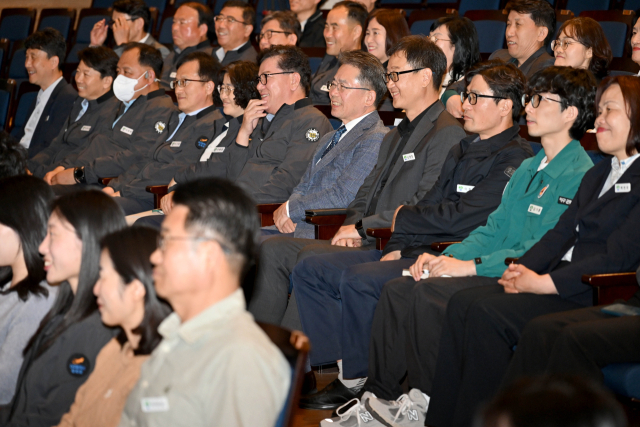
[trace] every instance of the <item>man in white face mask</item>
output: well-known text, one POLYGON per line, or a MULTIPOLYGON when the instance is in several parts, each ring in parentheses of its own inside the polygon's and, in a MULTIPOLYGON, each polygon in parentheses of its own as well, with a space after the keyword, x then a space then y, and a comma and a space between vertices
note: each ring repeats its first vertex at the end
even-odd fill
MULTIPOLYGON (((162 68, 162 58, 160 52, 153 47, 139 43, 130 43, 125 47, 118 63, 118 74, 113 84, 113 93, 122 102, 115 116, 104 119, 112 121, 111 132, 95 135, 85 149, 76 156, 64 160, 63 165, 66 169, 53 176, 52 184, 64 185, 83 184, 98 184, 98 178, 117 176, 124 172, 132 165, 139 163, 159 136, 167 133, 167 124, 171 115, 176 109, 170 97, 158 86, 158 77, 162 68)), ((57 186, 53 189, 59 194, 67 191, 57 186)))

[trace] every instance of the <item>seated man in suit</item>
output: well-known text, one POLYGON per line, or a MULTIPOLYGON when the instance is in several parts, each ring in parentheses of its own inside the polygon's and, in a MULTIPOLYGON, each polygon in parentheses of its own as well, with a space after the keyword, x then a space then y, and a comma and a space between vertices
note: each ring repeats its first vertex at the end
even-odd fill
POLYGON ((102 46, 106 40, 109 27, 111 27, 116 46, 113 51, 119 56, 121 56, 125 45, 130 42, 137 42, 149 45, 157 49, 161 52, 164 60, 170 53, 169 49, 165 46, 161 44, 150 34, 151 16, 149 8, 142 0, 117 0, 113 5, 112 22, 108 23, 103 19, 95 24, 90 34, 90 47, 102 46))
POLYGON ((389 130, 380 120, 376 108, 386 91, 386 87, 380 77, 385 71, 374 55, 360 51, 342 52, 338 58, 341 65, 333 81, 329 83, 332 106, 332 115, 343 122, 338 130, 325 134, 319 141, 311 162, 298 185, 294 189, 289 200, 274 212, 275 226, 262 230, 267 235, 282 233, 305 238, 313 238, 314 234, 313 226, 304 223, 305 209, 330 208, 343 208, 351 203, 364 180, 374 167, 382 139, 389 130))
POLYGON ((257 53, 249 40, 253 32, 256 16, 254 8, 249 4, 241 0, 227 0, 224 4, 219 15, 215 16, 215 31, 218 43, 221 47, 214 52, 217 59, 225 66, 233 62, 241 60, 257 62, 257 53))
POLYGON ((61 164, 67 156, 78 153, 85 148, 93 135, 109 130, 109 123, 105 118, 114 117, 120 104, 119 100, 113 95, 112 84, 117 74, 118 56, 109 48, 101 46, 92 48, 85 48, 77 53, 80 60, 75 76, 79 96, 76 100, 62 130, 48 147, 29 160, 29 169, 33 175, 42 178, 50 184, 53 176, 65 169, 61 164))
POLYGON ((172 26, 173 51, 165 58, 160 76, 162 88, 169 89, 170 82, 174 80, 176 76, 176 66, 179 60, 190 53, 196 51, 201 51, 213 56, 213 49, 207 36, 213 25, 213 13, 209 7, 203 4, 196 2, 187 2, 181 4, 174 14, 172 26))
POLYGON ((263 18, 261 25, 261 33, 255 37, 259 44, 260 50, 264 50, 274 45, 297 45, 301 35, 300 25, 294 13, 290 11, 275 11, 263 18))
POLYGON ((126 171, 110 182, 103 191, 113 196, 127 215, 139 213, 153 208, 153 195, 145 191, 147 185, 160 185, 170 181, 177 170, 197 161, 208 144, 212 140, 214 131, 225 119, 213 104, 213 92, 216 88, 215 82, 220 69, 219 63, 215 59, 203 52, 193 52, 181 59, 177 66, 177 78, 172 86, 175 88, 179 111, 174 111, 168 123, 168 135, 161 135, 142 162, 131 165, 126 171))
POLYGON ((167 135, 167 123, 176 108, 171 99, 159 86, 156 77, 161 70, 162 59, 159 51, 149 45, 129 42, 118 62, 118 76, 112 85, 115 95, 121 102, 115 116, 103 118, 111 128, 104 132, 93 135, 88 145, 80 153, 68 155, 62 163, 65 169, 52 177, 52 184, 57 185, 53 190, 60 193, 74 190, 64 189, 58 185, 91 184, 98 184, 98 179, 104 177, 115 177, 126 171, 130 166, 141 162, 160 135, 167 135))
POLYGON ((326 82, 332 81, 339 67, 337 56, 342 52, 354 50, 361 50, 361 43, 364 36, 368 14, 365 8, 359 3, 348 0, 337 3, 329 13, 324 30, 324 37, 326 41, 326 54, 322 61, 311 82, 311 99, 314 105, 329 105, 330 101, 326 82))
POLYGON ((384 137, 375 167, 367 177, 347 209, 347 218, 331 242, 279 236, 269 239, 260 246, 260 261, 253 297, 249 306, 250 310, 259 321, 283 325, 292 329, 301 329, 294 298, 288 299, 291 272, 300 258, 319 253, 375 250, 375 240, 365 235, 366 228, 390 227, 395 210, 401 205, 417 203, 431 188, 437 180, 444 161, 452 146, 464 138, 465 133, 459 122, 446 112, 438 97, 440 82, 446 67, 446 59, 440 48, 422 36, 408 36, 394 47, 392 71, 397 72, 397 81, 391 79, 386 83, 393 97, 394 107, 406 110, 407 117, 384 137))
POLYGON ((322 12, 318 8, 325 0, 290 0, 290 9, 296 16, 300 24, 302 33, 297 46, 304 47, 324 47, 326 46, 323 34, 325 25, 325 19, 322 12))
POLYGON ((62 72, 62 64, 66 54, 66 44, 65 40, 60 32, 50 27, 30 35, 25 41, 26 55, 25 66, 29 78, 29 82, 40 87, 35 102, 31 105, 28 113, 29 117, 24 127, 16 137, 20 140, 20 144, 28 150, 28 157, 32 158, 41 151, 46 148, 62 129, 73 104, 77 97, 76 91, 64 79, 62 72))

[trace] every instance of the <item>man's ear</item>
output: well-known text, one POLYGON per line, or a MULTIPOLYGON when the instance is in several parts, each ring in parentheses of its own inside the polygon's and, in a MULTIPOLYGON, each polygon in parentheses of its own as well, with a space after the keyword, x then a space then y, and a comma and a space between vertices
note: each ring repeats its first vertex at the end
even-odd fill
POLYGON ((575 121, 579 115, 579 111, 577 107, 573 106, 568 106, 562 113, 565 123, 568 122, 575 121))
POLYGON ((207 81, 205 84, 205 93, 212 96, 215 89, 215 83, 211 81, 207 81))
POLYGON ((289 75, 290 77, 290 88, 292 92, 296 90, 300 87, 301 82, 301 78, 299 74, 295 72, 289 75))
POLYGON ((108 89, 111 88, 113 82, 113 78, 111 76, 107 76, 102 79, 102 85, 104 89, 108 89))
POLYGON ((49 60, 51 67, 52 70, 56 70, 59 69, 60 58, 57 56, 52 56, 49 60))
POLYGON ((287 36, 287 39, 290 44, 294 46, 296 46, 298 42, 298 38, 297 35, 293 34, 291 34, 287 36))
POLYGON ((207 37, 208 31, 209 31, 208 26, 207 24, 202 24, 198 26, 198 33, 200 37, 200 38, 205 37, 207 37))
POLYGON ((549 30, 547 27, 543 26, 539 26, 538 29, 537 36, 537 40, 540 42, 544 42, 549 32, 549 30))
POLYGON ((352 32, 354 43, 359 44, 361 41, 361 37, 363 33, 363 29, 362 26, 356 24, 352 30, 352 32))
POLYGON ((500 114, 502 117, 511 116, 513 107, 513 101, 510 99, 502 99, 504 100, 500 100, 499 105, 500 114))
POLYGON ((433 74, 432 75, 432 70, 430 68, 426 68, 422 70, 420 70, 420 71, 422 78, 422 87, 427 87, 427 86, 432 84, 433 74))
POLYGON ((251 35, 253 31, 254 27, 253 25, 245 25, 244 28, 244 36, 245 38, 249 38, 251 35))
POLYGON ((377 102, 376 97, 376 92, 374 91, 367 91, 367 93, 364 100, 364 104, 366 107, 375 106, 376 102, 377 102))

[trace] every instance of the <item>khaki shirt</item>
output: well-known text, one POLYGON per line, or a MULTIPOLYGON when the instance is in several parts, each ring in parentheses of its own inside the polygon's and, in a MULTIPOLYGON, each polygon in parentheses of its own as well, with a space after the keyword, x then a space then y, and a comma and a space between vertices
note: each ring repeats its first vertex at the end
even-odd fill
POLYGON ((283 407, 290 386, 291 368, 282 354, 266 335, 255 323, 251 315, 246 311, 243 293, 240 289, 228 297, 212 306, 191 320, 183 323, 175 312, 162 322, 158 329, 163 339, 142 368, 140 378, 127 400, 119 426, 190 426, 232 426, 272 427, 283 407))

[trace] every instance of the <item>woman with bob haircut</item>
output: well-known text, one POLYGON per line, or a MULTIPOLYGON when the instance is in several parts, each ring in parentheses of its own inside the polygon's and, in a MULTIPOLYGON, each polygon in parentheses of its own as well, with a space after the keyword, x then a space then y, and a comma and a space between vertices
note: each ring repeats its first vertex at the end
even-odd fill
POLYGON ((102 320, 105 325, 119 329, 120 333, 105 345, 96 358, 96 366, 92 374, 79 389, 69 412, 62 417, 59 426, 96 426, 113 427, 117 426, 128 395, 138 380, 141 366, 162 339, 156 328, 171 311, 169 305, 157 297, 153 281, 153 267, 150 261, 150 256, 156 248, 159 235, 155 229, 144 227, 132 227, 110 234, 103 239, 101 244, 100 277, 93 288, 102 320))
POLYGON ((114 331, 101 323, 93 288, 99 276, 100 242, 103 237, 125 227, 124 215, 113 199, 101 191, 80 191, 58 198, 52 204, 47 233, 39 248, 43 256, 47 280, 51 284, 59 284, 56 300, 25 348, 24 361, 19 373, 15 394, 9 406, 0 413, 0 426, 47 426, 56 425, 72 404, 77 390, 86 380, 95 366, 96 356, 102 348, 114 335, 114 331))
POLYGON ((577 17, 564 22, 559 30, 557 39, 552 41, 551 45, 556 59, 554 65, 586 69, 591 71, 599 83, 608 73, 608 68, 612 58, 612 51, 604 33, 599 23, 590 17, 577 17))
POLYGON ((42 319, 51 307, 57 293, 57 287, 50 286, 45 279, 44 262, 38 251, 38 246, 45 236, 49 214, 49 205, 54 196, 50 186, 40 179, 25 174, 0 180, 0 250, 0 308, 0 404, 4 405, 10 402, 13 396, 19 371, 23 361, 23 350, 29 339, 37 329, 42 319))

